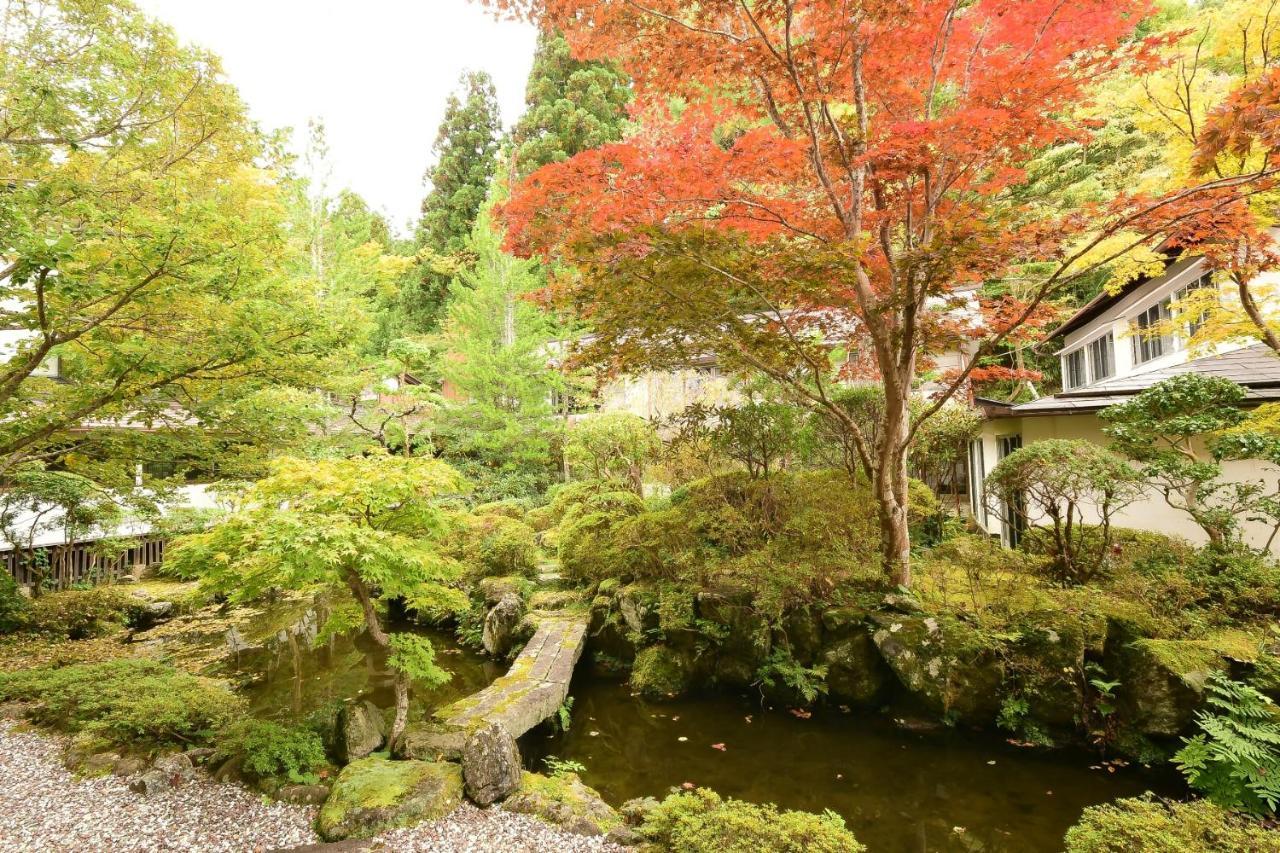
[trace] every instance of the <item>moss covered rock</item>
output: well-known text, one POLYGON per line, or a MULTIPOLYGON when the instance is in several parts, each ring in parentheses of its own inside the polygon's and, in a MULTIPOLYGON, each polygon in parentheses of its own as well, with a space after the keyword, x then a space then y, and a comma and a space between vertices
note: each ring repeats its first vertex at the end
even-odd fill
POLYGON ((683 695, 695 685, 697 673, 696 659, 690 652, 677 650, 665 645, 658 645, 643 649, 636 656, 630 679, 630 685, 635 692, 650 698, 673 698, 683 695))
POLYGON ((1027 698, 1029 718, 1052 729, 1065 730, 1079 725, 1084 713, 1085 630, 1078 624, 1047 618, 1045 624, 1024 630, 1008 652, 1008 667, 1018 693, 1027 698))
POLYGON ((320 811, 317 824, 318 833, 327 841, 370 837, 388 829, 412 826, 422 821, 439 819, 450 813, 461 803, 463 791, 462 771, 458 765, 425 761, 395 761, 371 757, 350 764, 341 771, 328 798, 320 811))
POLYGON ((829 697, 837 702, 859 705, 872 705, 882 698, 893 677, 893 673, 886 665, 869 633, 864 632, 852 634, 829 645, 822 650, 820 662, 827 667, 826 683, 829 697))
POLYGON ((603 800, 595 790, 584 784, 575 773, 566 773, 550 777, 525 771, 522 775, 519 787, 503 803, 504 810, 534 816, 569 832, 586 836, 602 836, 623 825, 622 817, 603 800))
POLYGON ((935 712, 969 724, 986 725, 993 721, 1000 708, 1004 666, 996 643, 968 624, 947 618, 885 614, 877 614, 872 617, 875 627, 872 638, 881 655, 902 685, 935 712))
POLYGON ((1248 654, 1248 649, 1231 650, 1228 638, 1191 640, 1131 639, 1121 633, 1108 640, 1107 672, 1121 683, 1116 691, 1118 709, 1125 724, 1140 734, 1159 737, 1173 737, 1189 729, 1203 700, 1205 682, 1214 672, 1227 672, 1232 656, 1248 654))
POLYGON ((697 595, 697 615, 706 622, 715 627, 718 643, 713 675, 718 684, 731 687, 746 687, 755 680, 757 671, 768 660, 772 647, 772 632, 768 621, 752 607, 753 597, 751 591, 730 587, 722 587, 697 595))

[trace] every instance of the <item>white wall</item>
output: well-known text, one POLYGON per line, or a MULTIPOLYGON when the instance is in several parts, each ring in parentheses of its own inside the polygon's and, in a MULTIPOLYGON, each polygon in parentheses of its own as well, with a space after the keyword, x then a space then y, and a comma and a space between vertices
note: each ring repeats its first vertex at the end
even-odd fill
MULTIPOLYGON (((991 419, 984 423, 981 437, 986 473, 990 473, 997 463, 997 441, 1000 436, 1021 433, 1023 446, 1047 439, 1083 439, 1106 447, 1111 441, 1102 433, 1102 424, 1095 414, 1068 415, 991 419)), ((1157 532, 1186 539, 1197 545, 1207 543, 1207 537, 1186 513, 1169 506, 1160 492, 1151 489, 1147 497, 1128 506, 1113 518, 1113 523, 1118 526, 1157 532)), ((1280 476, 1280 469, 1259 460, 1228 461, 1223 464, 1224 476, 1229 480, 1241 482, 1263 478, 1274 484, 1280 476)), ((1270 529, 1258 523, 1245 523, 1245 541, 1254 547, 1262 547, 1270 533, 1270 529)), ((992 535, 999 535, 1002 521, 992 512, 984 525, 992 535)), ((1273 543, 1272 552, 1280 556, 1280 543, 1273 543)), ((982 512, 978 513, 979 524, 983 522, 982 512)))

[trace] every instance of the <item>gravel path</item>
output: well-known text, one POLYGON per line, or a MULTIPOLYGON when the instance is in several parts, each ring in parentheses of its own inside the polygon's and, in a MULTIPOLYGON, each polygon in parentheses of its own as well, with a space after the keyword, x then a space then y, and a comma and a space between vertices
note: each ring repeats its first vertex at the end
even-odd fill
MULTIPOLYGON (((14 723, 0 721, 0 853, 72 852, 149 853, 156 851, 198 851, 202 853, 249 853, 318 844, 311 826, 316 809, 268 802, 241 787, 202 779, 165 794, 146 797, 130 792, 127 781, 114 777, 79 780, 60 763, 62 746, 58 738, 14 730, 14 723)), ((371 849, 411 853, 570 853, 593 851, 620 853, 626 849, 605 843, 601 840, 562 833, 535 818, 465 805, 443 820, 385 834, 372 842, 371 849)))

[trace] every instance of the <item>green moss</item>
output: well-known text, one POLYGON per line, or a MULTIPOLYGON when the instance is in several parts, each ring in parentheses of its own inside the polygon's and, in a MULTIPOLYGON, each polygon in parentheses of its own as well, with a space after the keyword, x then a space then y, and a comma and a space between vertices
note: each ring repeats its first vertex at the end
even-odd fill
POLYGON ((1067 832, 1065 840, 1066 853, 1167 853, 1171 851, 1248 851, 1252 853, 1273 853, 1280 850, 1280 834, 1204 800, 1187 803, 1167 802, 1148 797, 1127 799, 1086 809, 1080 821, 1067 832))
POLYGON ((712 790, 699 789, 671 795, 648 813, 639 833, 660 850, 677 850, 683 853, 747 853, 751 851, 768 851, 772 853, 858 853, 865 849, 846 827, 842 818, 829 810, 822 815, 797 811, 781 811, 772 805, 759 805, 723 799, 712 790))
POLYGON ((1225 631, 1203 639, 1179 640, 1143 639, 1135 641, 1134 646, 1146 651, 1160 665, 1183 680, 1198 686, 1206 674, 1226 669, 1226 659, 1252 663, 1259 658, 1259 640, 1244 631, 1225 631))
POLYGON ((461 770, 459 765, 424 761, 393 761, 378 757, 369 757, 352 763, 343 769, 319 814, 318 829, 324 839, 335 840, 351 837, 370 837, 388 829, 411 826, 422 821, 438 819, 450 813, 461 801, 463 788, 461 770))
POLYGON ((617 812, 607 805, 596 791, 583 783, 576 773, 568 772, 547 776, 526 771, 522 773, 520 786, 504 803, 504 810, 532 815, 554 825, 585 834, 603 835, 624 823, 617 812))
POLYGON ((637 653, 629 684, 637 693, 654 698, 666 698, 680 695, 689 690, 693 682, 693 667, 688 655, 660 645, 646 648, 637 653))
POLYGON ((186 746, 208 742, 216 732, 244 711, 244 703, 225 684, 174 670, 166 664, 142 659, 124 659, 99 663, 43 667, 0 675, 0 699, 36 703, 30 715, 37 722, 72 732, 88 732, 120 745, 186 746))

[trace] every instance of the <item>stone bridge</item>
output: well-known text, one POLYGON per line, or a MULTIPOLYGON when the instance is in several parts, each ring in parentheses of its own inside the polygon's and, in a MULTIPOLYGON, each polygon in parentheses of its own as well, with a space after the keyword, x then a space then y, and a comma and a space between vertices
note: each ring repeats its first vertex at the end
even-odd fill
POLYGON ((493 722, 499 722, 516 738, 556 713, 567 697, 573 673, 584 647, 588 622, 587 615, 554 614, 542 617, 534 634, 517 657, 508 672, 484 689, 435 712, 433 721, 411 726, 406 732, 399 751, 405 757, 423 759, 457 759, 468 734, 493 722))

